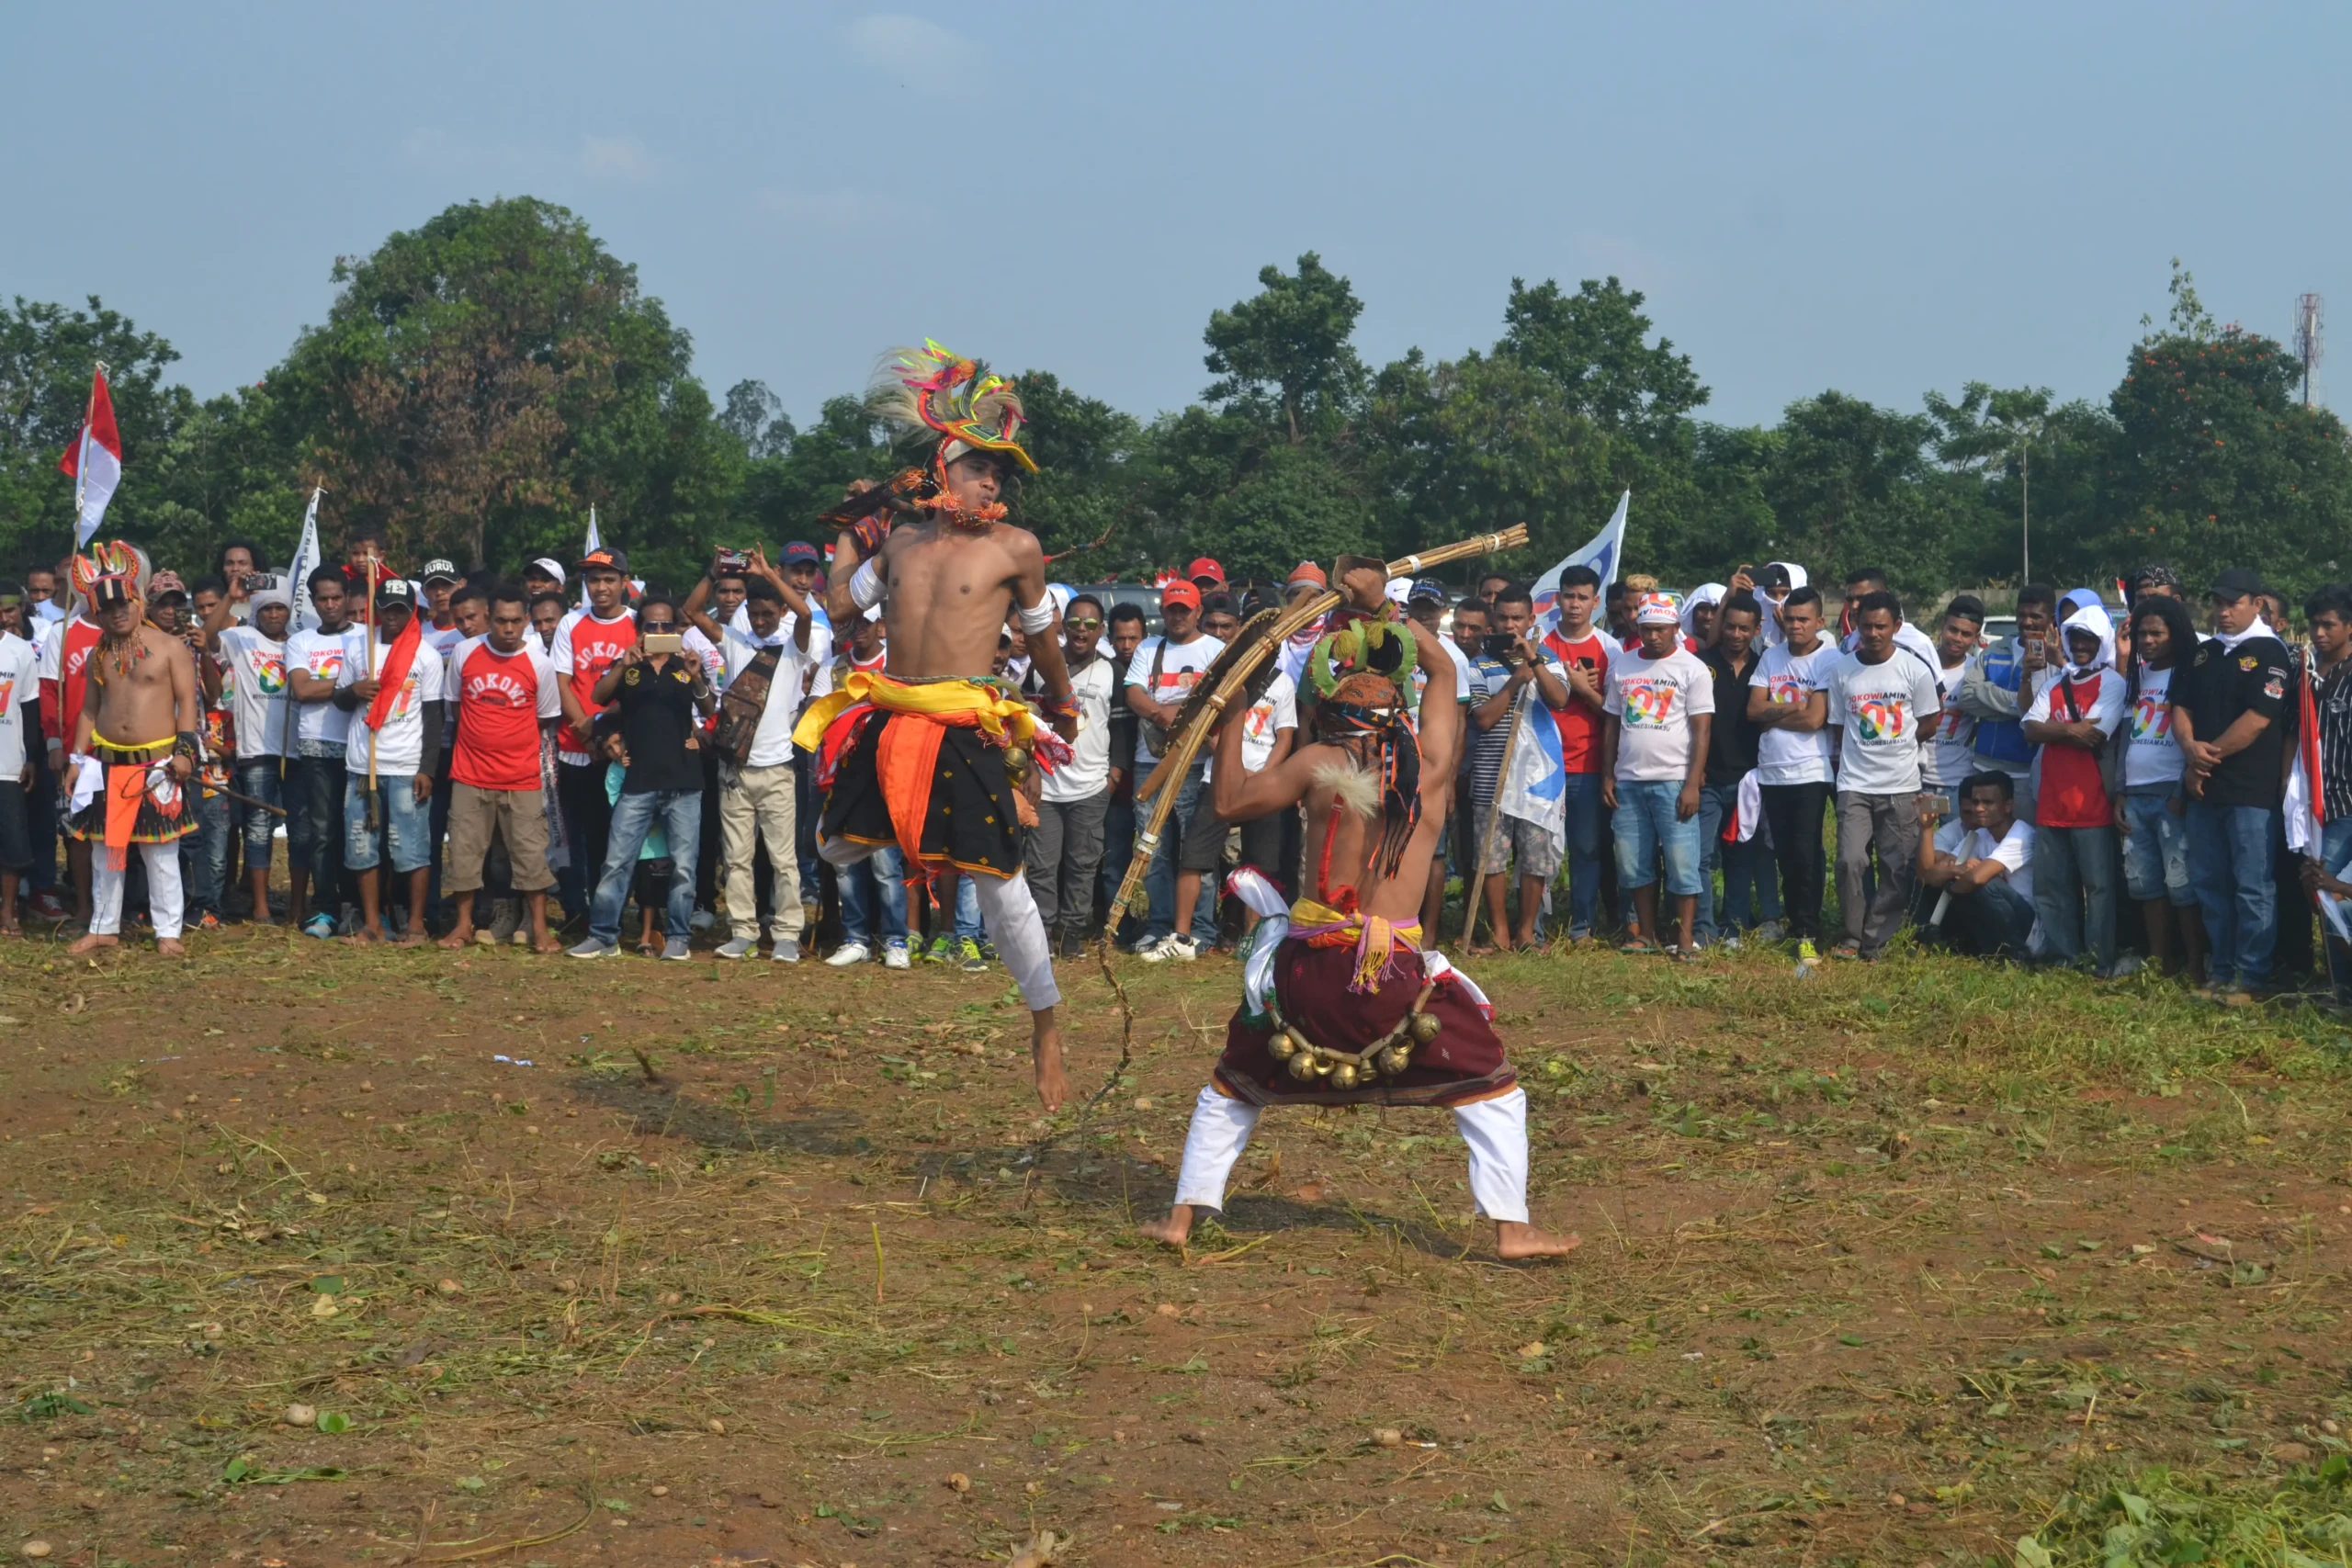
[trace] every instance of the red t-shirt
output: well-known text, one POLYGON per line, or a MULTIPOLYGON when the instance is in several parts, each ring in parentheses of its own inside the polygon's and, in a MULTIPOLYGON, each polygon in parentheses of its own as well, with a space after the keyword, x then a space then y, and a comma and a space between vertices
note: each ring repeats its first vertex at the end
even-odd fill
MULTIPOLYGON (((2101 772, 2100 754, 2072 745, 2049 744, 2040 748, 2040 778, 2036 804, 2036 824, 2043 828, 2095 828, 2111 825, 2112 810, 2101 772)), ((2123 677, 2104 670, 2094 680, 2075 682, 2061 678, 2050 691, 2050 719, 2075 723, 2091 716, 2107 682, 2120 682, 2123 677)))
POLYGON ((560 675, 534 637, 526 636, 524 646, 512 654, 501 654, 484 636, 465 639, 448 656, 457 728, 450 776, 454 782, 486 790, 524 791, 540 788, 540 720, 560 716, 560 675))
MULTIPOLYGON (((1600 741, 1603 720, 1602 712, 1572 692, 1567 705, 1550 712, 1559 732, 1565 771, 1569 774, 1597 773, 1600 768, 1600 741)), ((1557 628, 1545 634, 1540 645, 1565 666, 1581 665, 1598 688, 1604 682, 1614 650, 1614 640, 1595 627, 1582 639, 1570 643, 1557 628)))
MULTIPOLYGON (((638 640, 633 611, 625 611, 610 621, 599 620, 591 612, 581 610, 569 613, 560 626, 550 655, 558 670, 567 676, 582 709, 592 716, 599 710, 589 695, 605 670, 638 640)), ((567 723, 559 733, 561 751, 584 759, 591 753, 592 739, 567 723)))

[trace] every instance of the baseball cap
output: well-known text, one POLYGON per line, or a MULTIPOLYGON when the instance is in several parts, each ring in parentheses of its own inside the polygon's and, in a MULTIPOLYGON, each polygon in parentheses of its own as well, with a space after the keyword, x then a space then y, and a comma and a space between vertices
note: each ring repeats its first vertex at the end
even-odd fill
POLYGON ((1411 580, 1402 577, 1389 578, 1385 591, 1385 596, 1389 601, 1401 605, 1406 604, 1412 584, 1411 580))
POLYGON ((169 569, 160 569, 153 573, 149 582, 147 598, 152 603, 169 595, 176 594, 184 598, 189 593, 180 575, 169 569))
POLYGON ((806 541, 795 540, 786 543, 783 547, 779 561, 785 565, 804 564, 820 564, 822 559, 820 554, 813 545, 806 541))
POLYGON ((1290 574, 1285 587, 1296 587, 1303 584, 1321 588, 1328 587, 1328 578, 1323 569, 1314 561, 1309 560, 1301 562, 1290 574))
POLYGON ((1442 604, 1449 603, 1453 595, 1441 580, 1431 576, 1424 576, 1412 581, 1408 595, 1408 603, 1432 601, 1442 604))
POLYGON ((390 578, 379 583, 374 602, 378 608, 388 608, 397 605, 413 610, 415 603, 415 588, 405 579, 390 578))
POLYGON ((1172 604, 1184 605, 1197 611, 1201 604, 1201 595, 1197 588, 1188 581, 1170 582, 1161 591, 1161 604, 1163 607, 1172 604))
POLYGON ((552 558, 543 557, 533 560, 530 565, 541 574, 560 583, 566 581, 567 574, 561 565, 552 558))
POLYGON ((2219 600, 2231 601, 2262 592, 2266 587, 2259 574, 2249 569, 2232 569, 2222 572, 2215 579, 2209 596, 2219 600))
POLYGON ((626 575, 628 570, 625 551, 616 547, 603 547, 590 552, 582 558, 580 565, 583 570, 596 569, 609 570, 626 575))
POLYGON ((445 558, 436 558, 427 561, 422 569, 421 581, 428 585, 439 581, 458 582, 463 580, 454 562, 445 558))
POLYGON ((1664 593, 1654 592, 1644 594, 1640 599, 1635 615, 1635 625, 1640 626, 1663 624, 1679 625, 1679 617, 1672 599, 1664 593))
POLYGON ((1204 578, 1221 585, 1227 582, 1225 572, 1219 563, 1214 558, 1204 557, 1194 559, 1189 566, 1185 574, 1187 579, 1196 582, 1204 578))

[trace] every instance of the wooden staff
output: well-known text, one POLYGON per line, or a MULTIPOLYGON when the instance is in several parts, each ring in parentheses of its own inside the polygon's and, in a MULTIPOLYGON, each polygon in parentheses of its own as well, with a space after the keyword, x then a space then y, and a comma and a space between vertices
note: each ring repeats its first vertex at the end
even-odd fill
MULTIPOLYGON (((371 550, 367 558, 366 654, 365 658, 368 679, 375 679, 377 558, 371 550)), ((378 780, 378 730, 369 724, 368 779, 364 821, 365 829, 371 834, 379 830, 378 780)), ((363 723, 367 722, 364 709, 361 717, 363 723)))
POLYGON ((225 787, 204 784, 198 781, 198 786, 207 794, 220 796, 283 818, 288 816, 286 808, 269 804, 259 799, 225 787))
MULTIPOLYGON (((1521 700, 1515 703, 1493 795, 1489 804, 1488 816, 1480 839, 1476 859, 1465 874, 1465 924, 1462 940, 1463 948, 1469 949, 1474 940, 1485 884, 1484 862, 1490 855, 1501 813, 1500 797, 1510 775, 1521 726, 1531 702, 1527 692, 1522 693, 1521 700)), ((1474 771, 1471 796, 1475 807, 1476 797, 1474 771)))
MULTIPOLYGON (((1172 784, 1183 777, 1228 702, 1244 693, 1256 670, 1281 649, 1289 637, 1341 604, 1346 595, 1340 591, 1328 591, 1279 615, 1262 639, 1227 668, 1191 719, 1171 733, 1159 765, 1136 793, 1136 804, 1151 801, 1151 809, 1119 890, 1111 906, 1112 917, 1105 926, 1105 942, 1118 923, 1118 912, 1143 908, 1143 883, 1180 792, 1172 784)), ((1386 563, 1388 577, 1418 575, 1422 570, 1469 557, 1497 553, 1526 544, 1525 524, 1499 532, 1482 536, 1386 563)))

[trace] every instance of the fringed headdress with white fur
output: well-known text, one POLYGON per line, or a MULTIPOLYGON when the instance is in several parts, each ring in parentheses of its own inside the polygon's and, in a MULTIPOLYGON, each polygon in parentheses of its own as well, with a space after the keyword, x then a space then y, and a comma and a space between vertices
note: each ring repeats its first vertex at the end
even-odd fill
POLYGON ((927 429, 939 434, 923 493, 905 493, 905 500, 952 523, 971 526, 1001 520, 1006 513, 1001 502, 968 513, 955 502, 945 484, 947 465, 972 451, 995 452, 1033 474, 1037 465, 1017 439, 1025 414, 1013 383, 927 338, 922 348, 898 348, 886 356, 868 392, 867 407, 878 417, 905 434, 927 429))

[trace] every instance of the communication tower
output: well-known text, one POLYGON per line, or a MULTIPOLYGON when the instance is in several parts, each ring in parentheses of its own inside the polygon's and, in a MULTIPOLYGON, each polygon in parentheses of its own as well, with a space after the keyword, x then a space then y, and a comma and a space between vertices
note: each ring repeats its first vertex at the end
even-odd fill
POLYGON ((2293 354, 2302 367, 2303 386, 2302 400, 2305 409, 2312 408, 2315 372, 2324 356, 2324 300, 2318 293, 2304 293, 2299 297, 2296 307, 2292 341, 2293 354))

